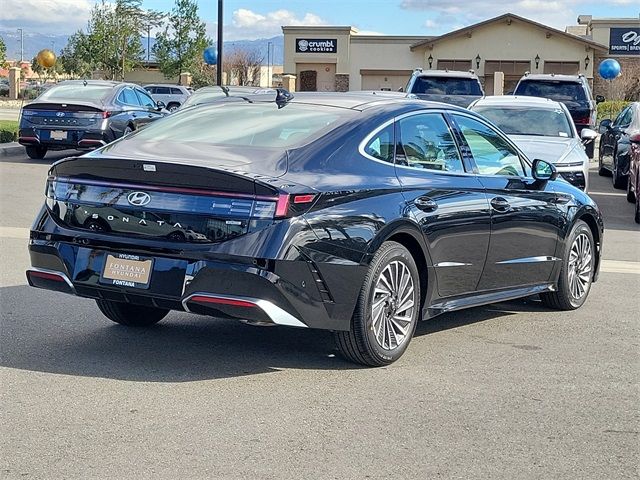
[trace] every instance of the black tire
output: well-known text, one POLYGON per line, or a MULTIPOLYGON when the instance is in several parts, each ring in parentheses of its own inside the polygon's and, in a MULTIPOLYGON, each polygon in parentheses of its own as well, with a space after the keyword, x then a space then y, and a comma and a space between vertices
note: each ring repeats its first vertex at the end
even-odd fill
POLYGON ((128 135, 129 134, 134 131, 134 128, 129 125, 126 126, 123 133, 123 137, 128 135))
POLYGON ((615 189, 625 189, 626 187, 627 177, 621 174, 618 168, 617 155, 613 157, 612 172, 612 184, 615 189))
POLYGON ((598 167, 598 175, 601 176, 607 176, 611 173, 603 166, 602 159, 602 150, 600 147, 599 151, 598 162, 599 169, 598 167))
POLYGON ((171 104, 167 105, 167 109, 169 112, 173 112, 177 110, 180 106, 180 104, 176 103, 169 103, 171 104))
POLYGON ((595 141, 590 141, 585 147, 585 152, 588 157, 590 160, 593 159, 594 155, 595 145, 595 141))
POLYGON ((27 156, 32 159, 43 159, 45 156, 47 152, 47 147, 39 146, 27 146, 25 147, 27 156))
POLYGON ((632 184, 630 180, 630 179, 627 180, 626 193, 626 198, 629 203, 634 203, 635 201, 635 196, 634 192, 632 192, 631 188, 632 184))
POLYGON ((578 220, 574 225, 568 237, 566 246, 562 261, 562 265, 559 277, 556 291, 541 294, 540 296, 544 304, 549 307, 561 310, 574 310, 583 305, 587 298, 592 284, 595 262, 596 250, 592 232, 589 227, 584 221, 578 220), (583 295, 577 296, 572 293, 571 276, 573 261, 570 265, 570 259, 574 245, 579 237, 585 235, 590 245, 591 254, 588 266, 589 270, 588 281, 585 287, 583 295))
MULTIPOLYGON (((339 331, 335 333, 336 345, 342 356, 350 361, 368 366, 382 366, 390 364, 400 358, 407 348, 415 331, 416 325, 420 317, 420 276, 414 259, 409 251, 399 243, 389 241, 383 244, 375 254, 364 281, 352 319, 350 331, 339 331), (383 272, 393 271, 393 265, 409 278, 405 286, 400 288, 400 294, 386 294, 374 291, 383 272), (380 320, 381 343, 375 332, 372 312, 373 308, 372 303, 378 294, 376 302, 379 306, 380 320), (397 323, 393 325, 389 317, 406 312, 406 320, 404 337, 400 331, 397 323), (411 298, 413 306, 398 311, 402 306, 402 294, 406 299, 411 298), (396 346, 392 343, 391 332, 396 341, 396 346), (383 344, 388 340, 388 349, 383 344), (410 282, 414 289, 409 291, 410 282)), ((405 305, 410 301, 406 300, 405 305)))
POLYGON ((106 300, 96 300, 99 309, 109 319, 119 324, 130 327, 147 327, 156 324, 168 314, 170 310, 152 307, 148 307, 106 300))

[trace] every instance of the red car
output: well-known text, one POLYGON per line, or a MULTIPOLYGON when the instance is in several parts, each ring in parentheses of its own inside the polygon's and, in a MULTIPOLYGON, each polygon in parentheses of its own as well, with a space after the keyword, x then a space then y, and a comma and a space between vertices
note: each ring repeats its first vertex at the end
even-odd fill
POLYGON ((629 180, 627 184, 627 199, 630 203, 635 201, 635 222, 640 223, 640 153, 640 133, 635 133, 630 136, 630 151, 629 174, 629 180))

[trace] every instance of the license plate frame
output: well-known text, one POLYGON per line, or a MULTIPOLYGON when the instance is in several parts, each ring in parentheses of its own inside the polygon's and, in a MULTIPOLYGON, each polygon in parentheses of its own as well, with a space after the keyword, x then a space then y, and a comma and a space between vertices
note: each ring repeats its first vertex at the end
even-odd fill
POLYGON ((153 272, 154 259, 150 257, 142 257, 137 255, 123 254, 115 254, 107 253, 104 258, 104 263, 101 271, 100 282, 104 284, 122 287, 141 289, 146 289, 150 288, 151 276, 153 272))
POLYGON ((50 139, 53 140, 57 140, 61 141, 64 140, 68 140, 68 133, 67 131, 59 130, 51 130, 50 133, 50 139))

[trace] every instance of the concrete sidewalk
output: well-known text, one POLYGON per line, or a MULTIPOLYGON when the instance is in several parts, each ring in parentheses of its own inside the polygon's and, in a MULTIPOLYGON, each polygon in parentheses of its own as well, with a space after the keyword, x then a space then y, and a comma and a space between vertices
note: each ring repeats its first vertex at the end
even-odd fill
POLYGON ((25 150, 24 149, 25 147, 16 142, 11 142, 5 143, 0 144, 0 157, 5 157, 23 154, 25 150))

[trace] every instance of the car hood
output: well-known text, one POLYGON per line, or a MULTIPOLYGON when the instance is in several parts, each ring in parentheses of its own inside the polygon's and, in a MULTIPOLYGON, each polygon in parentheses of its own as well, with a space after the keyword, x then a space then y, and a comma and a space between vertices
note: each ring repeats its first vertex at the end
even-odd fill
POLYGON ((508 135, 527 156, 530 160, 541 159, 556 164, 572 163, 580 161, 584 162, 587 157, 581 142, 574 138, 551 137, 522 135, 508 135))

